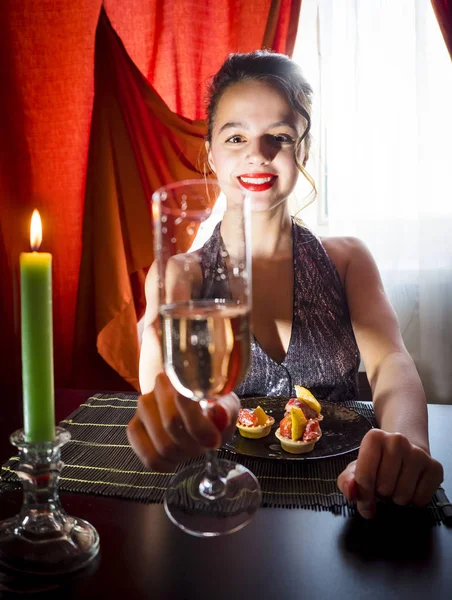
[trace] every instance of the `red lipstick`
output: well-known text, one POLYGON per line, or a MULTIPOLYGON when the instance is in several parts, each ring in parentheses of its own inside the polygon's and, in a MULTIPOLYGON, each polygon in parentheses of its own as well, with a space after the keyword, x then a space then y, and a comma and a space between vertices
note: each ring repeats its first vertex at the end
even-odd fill
POLYGON ((248 174, 244 174, 237 177, 238 180, 241 186, 247 190, 252 192, 256 192, 265 191, 271 188, 277 180, 277 176, 273 174, 269 173, 252 173, 248 174))

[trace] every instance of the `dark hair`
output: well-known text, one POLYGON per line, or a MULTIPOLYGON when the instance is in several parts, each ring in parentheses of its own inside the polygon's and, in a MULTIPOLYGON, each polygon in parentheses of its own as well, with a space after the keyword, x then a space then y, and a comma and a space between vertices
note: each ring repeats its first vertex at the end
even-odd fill
POLYGON ((298 154, 301 143, 305 141, 306 154, 308 153, 311 140, 310 132, 311 122, 311 105, 312 89, 305 79, 298 65, 287 56, 266 50, 258 50, 250 53, 240 53, 230 54, 220 69, 213 78, 208 89, 208 99, 207 112, 208 124, 207 141, 211 143, 213 125, 219 101, 226 90, 234 84, 245 81, 261 81, 266 82, 278 88, 284 93, 293 109, 301 115, 306 123, 305 131, 297 140, 295 147, 295 160, 298 167, 309 180, 313 183, 298 160, 298 154))

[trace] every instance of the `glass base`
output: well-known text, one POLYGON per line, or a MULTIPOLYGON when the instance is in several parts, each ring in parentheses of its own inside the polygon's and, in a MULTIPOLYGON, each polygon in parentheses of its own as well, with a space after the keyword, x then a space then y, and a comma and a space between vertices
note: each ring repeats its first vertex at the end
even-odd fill
MULTIPOLYGON (((84 568, 99 552, 99 536, 94 527, 84 520, 65 515, 59 525, 42 533, 27 531, 23 526, 23 518, 16 516, 0 523, 0 566, 8 570, 37 575, 58 575, 84 568)), ((53 519, 54 515, 48 515, 48 520, 53 519)))
POLYGON ((187 533, 199 537, 212 537, 235 532, 249 523, 260 506, 261 498, 260 486, 255 476, 243 465, 228 460, 217 460, 220 477, 226 484, 225 491, 220 498, 213 500, 205 498, 200 492, 200 485, 205 476, 205 463, 197 463, 189 466, 174 476, 170 483, 165 496, 164 505, 167 515, 173 523, 187 533))

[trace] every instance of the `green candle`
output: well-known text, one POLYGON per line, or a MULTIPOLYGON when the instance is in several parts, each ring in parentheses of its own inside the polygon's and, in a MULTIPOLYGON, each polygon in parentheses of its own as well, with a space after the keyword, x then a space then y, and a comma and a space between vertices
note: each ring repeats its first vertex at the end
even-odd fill
POLYGON ((52 256, 48 253, 38 252, 42 237, 42 229, 39 214, 35 209, 31 223, 30 239, 33 252, 20 254, 21 311, 22 372, 23 386, 24 435, 28 442, 38 442, 54 440, 55 434, 54 401, 53 346, 52 321, 52 283, 51 276, 52 256))

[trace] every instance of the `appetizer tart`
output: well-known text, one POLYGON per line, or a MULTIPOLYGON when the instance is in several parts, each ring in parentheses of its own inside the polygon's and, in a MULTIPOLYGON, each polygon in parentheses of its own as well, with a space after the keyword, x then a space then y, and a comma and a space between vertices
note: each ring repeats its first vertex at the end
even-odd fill
POLYGON ((272 426, 275 422, 274 418, 266 414, 264 410, 259 406, 253 410, 247 409, 240 409, 236 425, 241 435, 246 438, 255 439, 263 438, 269 434, 272 426))
POLYGON ((276 430, 275 435, 280 442, 283 449, 287 452, 293 454, 300 454, 312 451, 316 442, 321 438, 321 432, 318 418, 307 419, 302 409, 298 406, 292 406, 287 414, 280 422, 280 427, 276 430))

